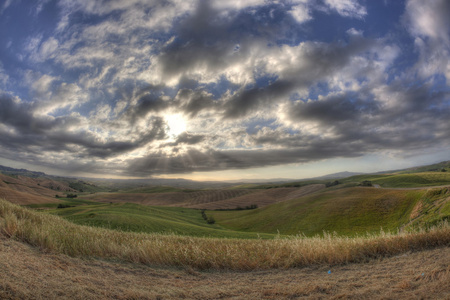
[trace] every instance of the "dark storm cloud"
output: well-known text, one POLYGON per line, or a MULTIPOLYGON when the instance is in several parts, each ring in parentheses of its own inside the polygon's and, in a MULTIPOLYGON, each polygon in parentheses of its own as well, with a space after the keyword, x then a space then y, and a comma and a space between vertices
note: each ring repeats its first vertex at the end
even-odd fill
POLYGON ((244 60, 254 48, 254 44, 260 42, 265 45, 276 42, 278 38, 283 37, 289 31, 292 35, 292 29, 298 26, 286 12, 283 5, 277 4, 269 4, 269 7, 256 7, 248 10, 238 11, 229 11, 225 14, 212 6, 211 2, 202 0, 191 15, 183 19, 173 27, 177 38, 163 49, 158 59, 163 69, 163 74, 168 77, 175 75, 186 74, 191 70, 202 66, 208 72, 218 72, 231 63, 235 63, 244 60), (233 51, 237 46, 239 51, 233 51))
POLYGON ((49 130, 63 126, 70 126, 75 125, 79 122, 77 119, 71 116, 59 117, 54 118, 34 117, 33 111, 36 109, 32 103, 15 101, 10 95, 0 94, 0 123, 11 127, 23 134, 41 134, 48 130, 49 130))
POLYGON ((181 144, 192 145, 198 144, 205 140, 206 136, 204 135, 200 135, 190 134, 186 132, 185 132, 181 134, 176 138, 175 142, 170 144, 172 146, 177 146, 181 144))
POLYGON ((375 115, 380 113, 380 106, 372 99, 361 99, 358 94, 352 93, 346 93, 342 94, 334 95, 323 99, 317 100, 311 100, 307 102, 302 102, 300 101, 292 105, 287 109, 289 115, 292 120, 302 120, 317 121, 325 125, 328 124, 331 126, 337 122, 354 122, 363 117, 369 115, 375 115))
POLYGON ((245 116, 252 111, 287 98, 294 89, 303 88, 307 88, 320 81, 325 81, 347 65, 352 57, 370 49, 377 42, 361 38, 354 38, 347 44, 326 44, 314 43, 305 45, 306 49, 298 48, 297 56, 301 57, 301 63, 298 65, 287 65, 283 66, 283 70, 278 75, 280 78, 263 87, 257 86, 247 89, 243 89, 232 96, 225 105, 224 118, 237 118, 245 116))
POLYGON ((283 80, 278 80, 266 87, 255 87, 248 89, 244 89, 236 93, 225 105, 224 118, 229 119, 241 118, 253 111, 270 104, 278 101, 281 97, 285 96, 296 86, 295 82, 283 80))
POLYGON ((205 91, 201 90, 181 89, 175 98, 174 104, 178 106, 179 109, 189 115, 191 118, 196 116, 200 112, 204 110, 213 109, 219 108, 217 102, 212 99, 211 95, 205 91))
POLYGON ((163 120, 160 118, 155 118, 151 124, 151 126, 134 141, 125 140, 125 141, 116 140, 110 141, 101 141, 94 135, 90 132, 85 131, 77 132, 72 132, 66 129, 81 124, 80 119, 70 116, 52 118, 36 117, 33 113, 33 106, 28 103, 23 103, 15 102, 12 98, 7 95, 0 95, 0 124, 6 125, 10 130, 2 132, 0 139, 2 147, 6 148, 12 151, 16 150, 35 152, 53 151, 75 153, 77 157, 96 157, 105 158, 113 156, 139 148, 154 140, 162 139, 166 137, 163 120))
MULTIPOLYGON (((450 112, 449 99, 450 93, 440 92, 433 92, 433 87, 425 84, 414 87, 406 86, 407 82, 397 82, 386 88, 389 96, 395 95, 396 99, 381 99, 386 101, 384 105, 379 101, 375 101, 371 90, 362 91, 358 94, 350 93, 335 95, 314 101, 300 102, 286 107, 286 111, 291 121, 298 124, 312 122, 323 132, 332 132, 334 137, 326 140, 335 141, 340 144, 357 143, 364 144, 367 152, 386 149, 424 149, 434 140, 440 145, 450 142, 450 137, 445 132, 449 126, 446 120, 450 112), (441 136, 440 140, 436 141, 436 136, 441 136), (399 101, 392 105, 390 101, 399 101)), ((279 140, 274 140, 270 143, 286 144, 279 140)))
POLYGON ((348 151, 349 146, 336 147, 327 143, 319 143, 314 147, 306 148, 277 149, 269 150, 227 150, 223 151, 211 150, 201 150, 191 149, 186 152, 173 157, 169 157, 162 153, 157 153, 131 161, 124 175, 136 174, 142 176, 146 176, 158 174, 172 174, 235 169, 243 169, 256 167, 271 166, 283 164, 302 163, 333 157, 352 157, 359 156, 364 152, 352 151, 348 151))
POLYGON ((30 128, 31 114, 30 116, 29 109, 30 109, 29 105, 21 105, 16 102, 9 96, 0 94, 0 121, 1 123, 9 125, 20 128, 30 128))
POLYGON ((135 124, 137 120, 145 118, 149 113, 156 113, 160 112, 169 107, 172 104, 161 96, 157 96, 152 94, 147 94, 140 97, 140 98, 135 106, 130 107, 125 114, 125 119, 126 117, 131 125, 135 124))

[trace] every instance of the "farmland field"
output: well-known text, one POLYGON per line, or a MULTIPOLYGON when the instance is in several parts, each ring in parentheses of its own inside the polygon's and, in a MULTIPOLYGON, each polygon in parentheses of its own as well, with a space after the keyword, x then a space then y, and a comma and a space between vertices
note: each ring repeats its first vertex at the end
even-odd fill
POLYGON ((131 203, 122 203, 106 204, 87 201, 68 199, 67 204, 76 206, 60 209, 46 210, 46 213, 54 214, 62 217, 76 224, 113 229, 123 231, 151 233, 172 234, 191 236, 233 238, 274 238, 273 234, 264 234, 237 232, 225 229, 216 224, 208 224, 202 217, 201 211, 187 208, 169 207, 152 207, 131 203))
POLYGON ((359 175, 347 178, 342 182, 361 182, 365 180, 371 181, 372 183, 381 185, 382 187, 391 188, 405 188, 422 187, 435 186, 446 185, 450 185, 450 172, 421 172, 423 173, 401 174, 390 174, 368 175, 359 175))
POLYGON ((210 213, 218 223, 227 228, 240 231, 251 231, 269 233, 294 234, 304 234, 309 236, 321 233, 325 231, 348 235, 363 234, 367 232, 379 232, 381 228, 385 230, 395 230, 410 220, 411 213, 416 204, 426 193, 422 190, 392 190, 356 187, 327 191, 272 205, 261 209, 248 211, 215 211, 210 213))

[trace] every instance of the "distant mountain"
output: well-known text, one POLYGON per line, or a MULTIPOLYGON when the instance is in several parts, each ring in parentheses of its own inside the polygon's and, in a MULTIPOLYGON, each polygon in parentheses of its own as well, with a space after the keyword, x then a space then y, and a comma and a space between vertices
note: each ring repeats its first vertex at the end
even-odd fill
POLYGON ((227 180, 224 182, 236 184, 241 183, 283 183, 297 180, 298 182, 298 179, 288 178, 273 178, 269 179, 245 179, 231 180, 227 180))
POLYGON ((31 177, 37 177, 46 176, 46 174, 42 172, 28 171, 30 170, 24 169, 17 169, 5 166, 0 165, 0 173, 2 173, 6 175, 21 175, 31 177))
MULTIPOLYGON (((151 186, 169 186, 179 188, 195 189, 216 188, 223 188, 238 184, 282 184, 294 182, 301 182, 315 180, 335 180, 358 175, 366 174, 367 173, 345 171, 312 178, 299 179, 287 178, 255 179, 246 179, 223 181, 197 181, 180 178, 174 179, 151 178, 133 179, 107 179, 103 178, 71 177, 65 177, 49 175, 42 172, 31 171, 26 169, 17 169, 0 165, 0 173, 12 176, 24 176, 34 178, 45 178, 64 183, 73 189, 82 192, 114 191, 151 186)), ((378 172, 375 174, 398 173, 406 173, 421 172, 440 171, 443 169, 450 171, 450 161, 445 161, 434 164, 403 169, 378 172)))
POLYGON ((350 177, 352 176, 365 174, 366 173, 356 172, 351 172, 346 171, 342 172, 334 173, 318 177, 312 178, 315 179, 320 179, 324 180, 329 179, 338 179, 350 177))
POLYGON ((382 171, 374 173, 372 174, 386 174, 397 173, 404 174, 413 173, 428 172, 432 172, 441 171, 442 169, 446 169, 446 171, 450 171, 450 161, 444 161, 442 162, 436 163, 428 165, 417 166, 403 169, 399 169, 382 171))
POLYGON ((401 170, 398 172, 405 173, 425 172, 430 172, 441 171, 442 169, 446 169, 446 170, 450 169, 450 161, 444 161, 439 163, 429 165, 414 167, 401 170))

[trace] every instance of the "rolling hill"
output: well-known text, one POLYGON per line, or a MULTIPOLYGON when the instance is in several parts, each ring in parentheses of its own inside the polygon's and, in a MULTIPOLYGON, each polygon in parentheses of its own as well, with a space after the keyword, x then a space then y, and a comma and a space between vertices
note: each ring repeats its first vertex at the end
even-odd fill
POLYGON ((350 236, 361 234, 379 232, 381 228, 385 230, 395 230, 403 227, 407 224, 411 225, 413 220, 422 220, 421 225, 433 223, 450 218, 450 193, 447 187, 430 190, 400 190, 353 187, 334 190, 328 190, 299 198, 274 204, 257 210, 233 211, 214 211, 208 212, 223 227, 238 231, 268 233, 288 235, 302 234, 312 236, 325 232, 334 232, 350 236))
POLYGON ((147 206, 131 203, 123 203, 107 204, 91 202, 81 202, 77 204, 75 200, 70 199, 68 202, 71 207, 60 209, 46 210, 46 213, 57 215, 62 217, 71 222, 78 224, 130 232, 170 234, 189 236, 227 238, 274 238, 273 234, 264 234, 237 232, 224 228, 217 224, 209 224, 202 217, 201 211, 192 209, 175 207, 147 206))
POLYGON ((375 174, 359 175, 346 178, 341 180, 344 183, 357 183, 365 181, 371 181, 372 184, 377 184, 382 187, 389 188, 411 188, 428 187, 446 185, 450 185, 450 172, 435 171, 437 172, 423 172, 403 174, 404 173, 384 174, 375 174))

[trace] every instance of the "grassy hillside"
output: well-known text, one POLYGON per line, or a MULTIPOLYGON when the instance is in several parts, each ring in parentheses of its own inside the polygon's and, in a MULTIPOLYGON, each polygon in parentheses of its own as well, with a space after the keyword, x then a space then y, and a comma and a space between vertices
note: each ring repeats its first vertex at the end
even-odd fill
POLYGON ((448 172, 450 171, 450 161, 444 161, 442 162, 430 165, 414 167, 399 171, 398 173, 410 173, 427 172, 431 172, 440 171, 444 170, 448 172))
POLYGON ((400 174, 383 174, 361 175, 354 176, 341 180, 342 182, 347 183, 353 182, 358 183, 364 181, 370 181, 374 184, 378 184, 383 187, 390 188, 400 188, 423 187, 431 186, 450 185, 450 172, 420 172, 422 173, 400 174))
POLYGON ((416 205, 426 194, 426 190, 391 190, 371 188, 354 187, 328 191, 272 205, 261 209, 244 211, 219 211, 209 212, 219 224, 227 228, 239 231, 290 234, 297 234, 301 233, 309 236, 320 234, 324 231, 347 235, 363 234, 367 232, 379 232, 381 227, 386 230, 395 230, 411 220, 411 214, 416 205))
POLYGON ((396 255, 414 250, 426 249, 450 245, 450 227, 447 222, 429 230, 406 233, 374 235, 365 237, 349 238, 333 236, 306 238, 302 237, 280 238, 268 240, 198 238, 174 235, 149 234, 117 231, 74 224, 57 216, 37 212, 0 199, 0 235, 27 243, 49 251, 73 256, 77 256, 118 259, 142 264, 187 267, 205 269, 249 270, 262 269, 299 267, 313 264, 332 265, 366 261, 370 258, 396 255))
MULTIPOLYGON (((203 218, 200 210, 172 207, 152 207, 129 203, 102 204, 80 199, 66 199, 65 205, 70 205, 76 207, 71 207, 49 210, 45 212, 60 216, 76 224, 107 228, 124 231, 171 234, 205 237, 238 238, 273 238, 273 235, 267 234, 258 235, 255 233, 235 232, 224 228, 216 224, 208 224, 203 218)), ((48 204, 43 206, 55 208, 54 204, 48 204)))
POLYGON ((169 186, 143 186, 145 187, 141 187, 129 189, 124 190, 123 192, 128 193, 160 193, 179 192, 189 192, 194 190, 183 189, 169 186))

